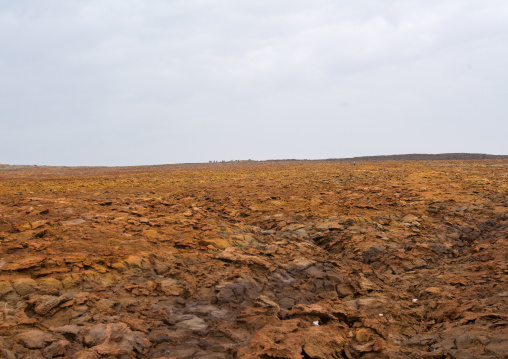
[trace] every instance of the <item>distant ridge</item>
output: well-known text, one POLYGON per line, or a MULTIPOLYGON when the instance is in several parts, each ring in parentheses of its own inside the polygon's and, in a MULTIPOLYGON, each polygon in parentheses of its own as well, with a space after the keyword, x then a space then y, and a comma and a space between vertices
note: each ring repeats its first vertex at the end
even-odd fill
POLYGON ((369 156, 365 156, 336 159, 328 159, 325 161, 347 161, 345 160, 354 161, 423 161, 446 160, 485 160, 508 159, 508 155, 496 155, 472 153, 444 153, 440 154, 409 154, 391 155, 369 156))
POLYGON ((362 156, 346 158, 312 159, 282 159, 256 160, 237 160, 202 163, 177 163, 171 164, 149 165, 115 166, 68 166, 34 165, 16 165, 0 164, 0 172, 31 170, 39 171, 52 170, 73 170, 77 169, 84 170, 106 170, 110 169, 127 170, 138 170, 140 171, 148 169, 169 168, 177 169, 194 168, 198 168, 195 166, 228 166, 236 164, 246 164, 253 165, 265 163, 272 163, 295 162, 305 161, 314 162, 357 161, 372 162, 395 161, 444 161, 489 160, 508 160, 508 155, 498 155, 471 153, 444 153, 440 154, 406 154, 392 155, 362 156))

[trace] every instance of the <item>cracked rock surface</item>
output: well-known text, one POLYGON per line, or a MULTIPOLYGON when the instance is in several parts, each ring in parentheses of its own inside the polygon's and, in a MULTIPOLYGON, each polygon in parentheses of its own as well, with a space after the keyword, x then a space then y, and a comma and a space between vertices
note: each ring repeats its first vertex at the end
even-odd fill
POLYGON ((0 174, 0 358, 287 358, 506 358, 508 346, 508 163, 504 160, 479 161, 391 162, 364 163, 318 162, 249 162, 115 168, 2 167, 0 174))

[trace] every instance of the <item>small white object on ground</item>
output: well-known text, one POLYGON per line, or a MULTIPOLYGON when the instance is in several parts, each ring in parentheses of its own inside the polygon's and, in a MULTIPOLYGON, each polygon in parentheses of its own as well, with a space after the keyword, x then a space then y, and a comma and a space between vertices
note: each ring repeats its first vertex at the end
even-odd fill
POLYGON ((313 324, 317 326, 319 325, 319 321, 314 321, 313 324))
POLYGON ((379 313, 379 316, 383 316, 383 313, 379 313))
POLYGON ((413 302, 417 302, 419 300, 417 299, 412 299, 413 302))

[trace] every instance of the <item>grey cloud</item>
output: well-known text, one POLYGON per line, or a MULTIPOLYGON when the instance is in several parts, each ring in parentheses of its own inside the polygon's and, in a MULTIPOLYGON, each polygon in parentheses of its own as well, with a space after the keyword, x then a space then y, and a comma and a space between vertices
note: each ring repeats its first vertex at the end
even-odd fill
POLYGON ((504 1, 318 1, 172 1, 152 0, 65 2, 56 0, 47 2, 25 1, 0 4, 0 85, 1 163, 29 163, 75 165, 117 165, 207 161, 211 159, 324 158, 374 154, 421 152, 481 152, 506 154, 507 106, 508 6, 504 1))

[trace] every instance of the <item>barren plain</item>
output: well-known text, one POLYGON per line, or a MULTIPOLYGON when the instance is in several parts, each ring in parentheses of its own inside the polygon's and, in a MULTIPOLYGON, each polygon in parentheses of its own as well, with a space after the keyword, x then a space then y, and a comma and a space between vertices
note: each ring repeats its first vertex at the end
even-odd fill
POLYGON ((250 162, 119 168, 1 167, 0 177, 0 356, 4 358, 258 358, 270 359, 383 358, 508 358, 508 160, 477 161, 387 162, 297 162, 250 162))

